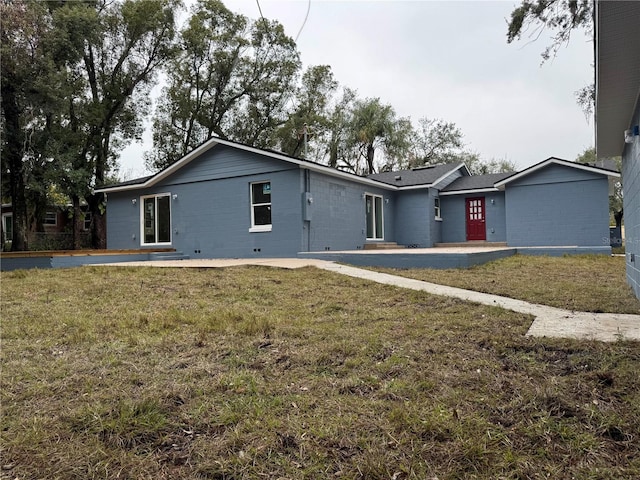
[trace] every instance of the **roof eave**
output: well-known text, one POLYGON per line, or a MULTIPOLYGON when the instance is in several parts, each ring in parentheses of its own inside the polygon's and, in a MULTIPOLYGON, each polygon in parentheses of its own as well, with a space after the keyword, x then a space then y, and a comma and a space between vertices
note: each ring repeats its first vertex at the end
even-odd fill
POLYGON ((469 194, 484 193, 497 192, 501 190, 495 187, 486 187, 488 188, 469 189, 454 191, 442 191, 438 194, 441 196, 447 196, 458 195, 469 194))

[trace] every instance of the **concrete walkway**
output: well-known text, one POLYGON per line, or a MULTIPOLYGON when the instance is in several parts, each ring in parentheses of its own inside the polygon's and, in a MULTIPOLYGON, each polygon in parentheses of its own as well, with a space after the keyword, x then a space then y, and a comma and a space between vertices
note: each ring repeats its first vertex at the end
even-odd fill
POLYGON ((349 276, 384 284, 446 296, 486 305, 495 306, 521 313, 533 315, 535 319, 527 333, 529 336, 586 339, 605 341, 628 340, 640 340, 640 315, 603 313, 575 312, 496 295, 483 293, 416 280, 394 275, 376 272, 323 260, 278 258, 279 259, 236 259, 153 261, 120 263, 103 265, 202 268, 230 267, 244 265, 258 265, 282 268, 299 268, 311 266, 349 276))

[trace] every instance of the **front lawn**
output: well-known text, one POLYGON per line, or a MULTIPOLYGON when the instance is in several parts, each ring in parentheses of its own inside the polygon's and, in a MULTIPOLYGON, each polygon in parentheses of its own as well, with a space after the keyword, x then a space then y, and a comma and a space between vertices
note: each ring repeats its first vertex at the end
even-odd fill
POLYGON ((2 274, 2 349, 0 454, 2 479, 250 479, 355 478, 380 479, 607 479, 640 478, 640 343, 533 339, 523 336, 533 320, 527 315, 367 282, 312 268, 286 270, 252 267, 225 269, 174 269, 88 267, 64 270, 20 271, 2 274))
POLYGON ((384 272, 430 282, 509 297, 570 310, 579 311, 640 314, 640 303, 626 282, 624 258, 601 255, 588 255, 559 257, 514 255, 514 256, 466 269, 375 269, 384 272))

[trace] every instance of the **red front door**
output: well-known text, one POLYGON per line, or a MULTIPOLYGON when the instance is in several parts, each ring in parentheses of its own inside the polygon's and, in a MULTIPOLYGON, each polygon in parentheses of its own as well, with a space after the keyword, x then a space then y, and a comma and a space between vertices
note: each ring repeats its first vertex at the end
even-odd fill
POLYGON ((485 219, 485 197, 480 197, 476 198, 466 198, 466 221, 467 241, 482 240, 486 240, 485 219))

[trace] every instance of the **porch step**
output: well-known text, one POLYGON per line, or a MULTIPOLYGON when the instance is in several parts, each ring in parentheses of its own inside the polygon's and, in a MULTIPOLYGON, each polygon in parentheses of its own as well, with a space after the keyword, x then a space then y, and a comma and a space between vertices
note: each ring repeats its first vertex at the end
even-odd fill
POLYGON ((366 250, 376 250, 393 249, 397 249, 406 248, 405 246, 399 245, 395 242, 373 242, 371 243, 365 243, 363 247, 366 250))
POLYGON ((498 242, 476 241, 470 241, 466 242, 442 243, 435 243, 433 247, 476 247, 480 246, 493 247, 506 247, 508 246, 506 242, 498 242))
POLYGON ((180 260, 185 260, 191 258, 182 252, 174 251, 169 252, 153 252, 149 254, 149 260, 152 261, 180 260))

